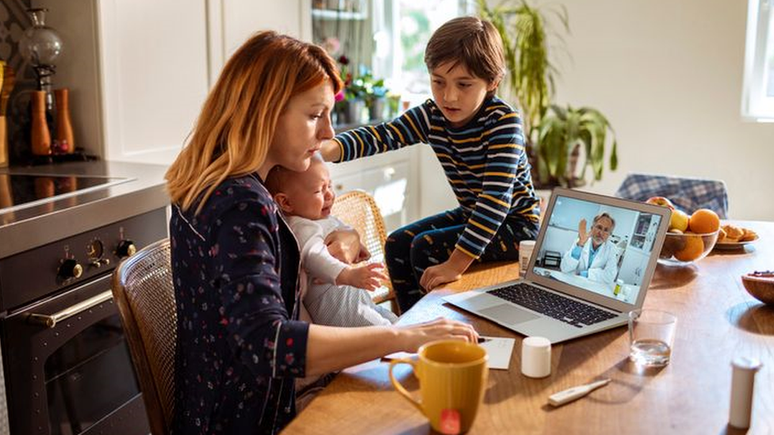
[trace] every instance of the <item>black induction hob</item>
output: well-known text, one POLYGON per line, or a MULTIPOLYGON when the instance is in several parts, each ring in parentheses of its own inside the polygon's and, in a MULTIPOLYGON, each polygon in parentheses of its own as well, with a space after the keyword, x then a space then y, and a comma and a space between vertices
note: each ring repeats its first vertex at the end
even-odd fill
POLYGON ((126 182, 132 178, 91 176, 81 175, 12 174, 0 174, 0 212, 7 212, 33 206, 54 200, 68 197, 91 191, 105 188, 126 182))

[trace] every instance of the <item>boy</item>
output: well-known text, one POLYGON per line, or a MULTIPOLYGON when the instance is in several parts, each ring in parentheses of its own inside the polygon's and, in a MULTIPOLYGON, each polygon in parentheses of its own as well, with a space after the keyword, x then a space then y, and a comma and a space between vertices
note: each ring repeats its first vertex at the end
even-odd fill
POLYGON ((357 236, 353 246, 360 248, 352 250, 335 250, 335 256, 326 244, 331 234, 337 231, 347 231, 352 235, 358 235, 355 231, 330 214, 335 197, 327 168, 320 155, 312 157, 309 170, 299 173, 275 166, 267 177, 266 186, 287 218, 289 226, 298 240, 303 266, 310 278, 308 289, 304 297, 304 304, 314 323, 332 326, 357 326, 390 325, 398 319, 392 312, 375 304, 366 290, 372 291, 379 287, 381 281, 388 278, 380 270, 383 266, 379 264, 351 265, 368 259, 370 255, 357 236))
POLYGON ((405 313, 422 295, 420 288, 431 290, 442 284, 457 280, 473 261, 517 261, 519 241, 536 239, 539 225, 539 200, 533 189, 520 118, 515 110, 494 95, 505 72, 502 42, 493 24, 475 17, 460 17, 447 22, 433 34, 426 49, 425 62, 430 73, 433 99, 411 109, 393 121, 370 127, 363 127, 340 134, 323 144, 322 155, 328 161, 345 161, 397 149, 421 142, 432 147, 460 204, 458 208, 424 219, 399 229, 390 235, 385 248, 387 265, 401 310, 405 313))

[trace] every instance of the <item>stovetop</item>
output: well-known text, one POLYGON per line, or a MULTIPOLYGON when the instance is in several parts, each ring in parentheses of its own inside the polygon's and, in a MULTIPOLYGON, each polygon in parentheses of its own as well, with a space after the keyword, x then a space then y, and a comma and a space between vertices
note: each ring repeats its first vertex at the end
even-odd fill
POLYGON ((167 168, 161 165, 121 162, 90 161, 24 168, 20 167, 0 168, 0 259, 55 242, 119 221, 167 206, 170 200, 165 191, 164 175, 167 168))
POLYGON ((42 174, 23 174, 12 173, 8 174, 0 174, 0 214, 54 201, 129 181, 130 178, 107 177, 72 175, 42 174))

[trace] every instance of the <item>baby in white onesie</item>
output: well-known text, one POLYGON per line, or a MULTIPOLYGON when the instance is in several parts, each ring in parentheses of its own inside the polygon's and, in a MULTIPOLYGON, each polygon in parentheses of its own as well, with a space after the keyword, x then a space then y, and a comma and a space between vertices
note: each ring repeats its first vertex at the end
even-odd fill
POLYGON ((393 324, 398 317, 389 310, 374 304, 368 291, 376 290, 387 278, 381 264, 356 264, 369 258, 370 254, 360 241, 357 232, 330 214, 335 197, 331 184, 329 171, 320 157, 315 155, 308 170, 302 173, 294 172, 277 166, 267 175, 266 186, 287 218, 289 225, 299 242, 302 264, 310 279, 304 299, 304 304, 314 323, 325 325, 350 327, 393 324), (334 239, 343 242, 329 245, 334 239))

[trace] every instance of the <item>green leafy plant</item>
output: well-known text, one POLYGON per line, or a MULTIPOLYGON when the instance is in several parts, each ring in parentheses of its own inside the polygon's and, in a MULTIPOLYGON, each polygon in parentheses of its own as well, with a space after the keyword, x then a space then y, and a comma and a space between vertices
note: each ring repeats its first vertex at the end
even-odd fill
MULTIPOLYGON (((513 2, 505 1, 491 8, 485 0, 478 0, 480 15, 494 25, 502 38, 506 65, 509 72, 506 76, 506 85, 518 100, 526 131, 539 124, 547 109, 553 96, 555 67, 550 63, 547 36, 546 20, 541 10, 531 6, 524 0, 513 2)), ((562 8, 558 10, 552 9, 564 27, 569 32, 566 9, 562 8)))
MULTIPOLYGON (((486 0, 478 0, 479 13, 482 18, 491 21, 502 38, 507 70, 505 89, 516 101, 522 116, 527 150, 533 169, 533 183, 547 187, 556 185, 577 186, 585 183, 586 169, 591 165, 594 180, 600 180, 604 170, 606 138, 608 132, 612 132, 609 122, 598 110, 586 107, 564 109, 551 105, 554 95, 555 81, 558 71, 549 58, 549 48, 565 49, 562 34, 556 33, 550 26, 557 23, 564 33, 569 33, 569 22, 567 12, 563 5, 533 7, 525 0, 504 0, 496 6, 490 7, 486 0), (577 176, 576 169, 581 152, 585 152, 581 175, 577 176), (548 36, 560 43, 555 47, 549 46, 548 36)), ((610 160, 610 170, 617 169, 617 144, 613 135, 613 148, 610 160)))
POLYGON ((537 128, 537 138, 535 149, 537 156, 537 169, 538 181, 543 184, 576 187, 585 183, 587 169, 591 167, 593 180, 601 180, 604 169, 606 144, 610 133, 612 148, 609 164, 611 170, 617 169, 617 142, 614 131, 606 117, 598 110, 588 107, 574 108, 570 106, 562 107, 551 105, 549 112, 542 119, 537 128), (578 165, 582 160, 580 174, 578 176, 578 165))

